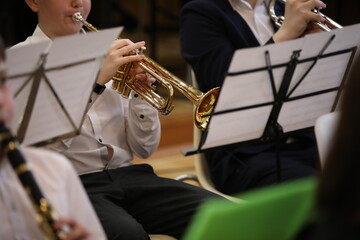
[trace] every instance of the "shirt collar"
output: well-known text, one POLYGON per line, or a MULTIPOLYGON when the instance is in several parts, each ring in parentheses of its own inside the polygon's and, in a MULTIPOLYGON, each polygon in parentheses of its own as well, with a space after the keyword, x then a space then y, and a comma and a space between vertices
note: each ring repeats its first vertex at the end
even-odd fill
POLYGON ((34 41, 42 40, 46 39, 47 40, 51 40, 41 29, 39 25, 37 25, 33 33, 32 37, 34 41))
MULTIPOLYGON (((235 11, 236 7, 239 7, 247 9, 252 9, 252 8, 248 1, 244 0, 229 0, 230 4, 235 11)), ((256 6, 257 6, 264 3, 265 1, 268 2, 268 0, 257 0, 256 6)))
MULTIPOLYGON (((34 31, 32 36, 34 39, 35 40, 45 40, 43 39, 51 40, 41 29, 39 25, 37 25, 34 31)), ((86 32, 82 27, 80 30, 81 35, 82 34, 86 34, 86 32)))

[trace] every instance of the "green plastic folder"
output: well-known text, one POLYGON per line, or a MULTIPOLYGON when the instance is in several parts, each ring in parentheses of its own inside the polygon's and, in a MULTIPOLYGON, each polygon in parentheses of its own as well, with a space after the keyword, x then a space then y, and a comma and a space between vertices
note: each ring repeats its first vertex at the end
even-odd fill
POLYGON ((198 211, 184 236, 183 240, 287 240, 292 239, 306 222, 311 220, 315 215, 313 210, 315 189, 317 183, 315 178, 310 177, 303 179, 279 184, 242 194, 237 197, 246 201, 241 203, 236 203, 225 200, 214 200, 206 202, 200 207, 198 211))

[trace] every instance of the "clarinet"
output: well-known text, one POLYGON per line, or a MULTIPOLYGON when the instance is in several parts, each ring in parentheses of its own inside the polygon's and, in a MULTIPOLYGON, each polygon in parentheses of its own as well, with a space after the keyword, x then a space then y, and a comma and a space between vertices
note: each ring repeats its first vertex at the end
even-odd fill
POLYGON ((54 222, 58 219, 58 214, 56 212, 45 198, 34 177, 25 159, 22 154, 17 147, 18 144, 8 128, 7 128, 2 124, 0 124, 0 150, 3 155, 7 155, 8 158, 23 187, 25 190, 31 201, 36 213, 36 219, 38 223, 40 228, 48 239, 63 239, 66 235, 66 230, 55 230, 53 227, 54 222))

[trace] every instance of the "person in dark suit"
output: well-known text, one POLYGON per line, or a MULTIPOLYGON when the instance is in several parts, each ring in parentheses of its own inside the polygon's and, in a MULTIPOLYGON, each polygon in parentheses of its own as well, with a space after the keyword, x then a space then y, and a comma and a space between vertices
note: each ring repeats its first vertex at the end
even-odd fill
MULTIPOLYGON (((275 11, 279 14, 284 13, 285 20, 279 29, 276 29, 268 13, 269 0, 192 0, 183 6, 181 11, 180 30, 180 36, 181 54, 193 69, 200 90, 207 91, 222 84, 234 53, 237 49, 242 49, 289 40, 299 37, 309 32, 319 31, 312 22, 325 22, 319 14, 312 13, 311 9, 317 8, 321 9, 327 7, 323 2, 316 0, 288 0, 285 6, 276 2, 275 11)), ((313 175, 317 173, 318 157, 316 143, 313 131, 286 138, 278 145, 272 142, 251 145, 233 148, 225 148, 221 150, 210 150, 205 152, 211 173, 212 179, 217 189, 228 194, 232 194, 263 186, 269 185, 278 182, 276 162, 277 148, 280 152, 281 168, 281 180, 291 180, 313 175)))

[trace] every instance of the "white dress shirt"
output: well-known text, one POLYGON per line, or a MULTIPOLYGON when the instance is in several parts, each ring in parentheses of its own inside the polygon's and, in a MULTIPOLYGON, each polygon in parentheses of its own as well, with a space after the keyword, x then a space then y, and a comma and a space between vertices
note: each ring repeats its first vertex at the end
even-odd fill
POLYGON ((247 23, 251 29, 253 33, 261 45, 263 45, 271 38, 274 33, 274 31, 270 16, 269 15, 267 7, 269 0, 258 0, 254 8, 245 0, 229 0, 230 3, 234 10, 240 14, 247 23))
POLYGON ((111 81, 109 82, 104 92, 99 96, 86 115, 81 131, 80 135, 66 141, 63 141, 61 147, 59 143, 54 149, 63 153, 72 161, 79 174, 101 171, 105 169, 115 169, 121 167, 130 165, 134 155, 143 158, 147 158, 157 149, 160 139, 160 124, 157 110, 139 97, 134 97, 133 93, 129 99, 123 98, 115 91, 110 88, 111 81), (111 159, 109 159, 108 148, 112 148, 113 152, 111 159))
MULTIPOLYGON (((76 173, 68 160, 61 155, 50 151, 32 148, 23 148, 22 152, 39 186, 45 197, 61 217, 71 218, 75 219, 89 231, 93 240, 106 239, 104 232, 92 206, 76 173)), ((12 168, 8 159, 4 158, 0 165, 0 207, 1 211, 0 218, 0 239, 33 240, 38 240, 47 239, 40 229, 35 217, 35 211, 29 197, 26 193, 18 177, 12 168)))
MULTIPOLYGON (((157 149, 160 139, 160 124, 158 111, 140 97, 134 97, 136 96, 133 92, 129 99, 125 99, 115 91, 111 89, 111 81, 106 84, 107 88, 100 96, 93 92, 91 106, 86 115, 81 131, 80 135, 48 146, 48 148, 62 153, 68 157, 72 162, 79 174, 101 171, 105 169, 113 169, 130 165, 133 158, 134 154, 142 158, 147 158, 157 149), (108 149, 114 151, 110 159, 108 149)), ((42 31, 38 25, 32 36, 27 38, 26 41, 16 45, 15 47, 44 40, 50 40, 42 31)))

